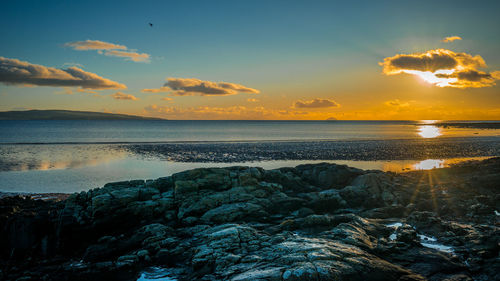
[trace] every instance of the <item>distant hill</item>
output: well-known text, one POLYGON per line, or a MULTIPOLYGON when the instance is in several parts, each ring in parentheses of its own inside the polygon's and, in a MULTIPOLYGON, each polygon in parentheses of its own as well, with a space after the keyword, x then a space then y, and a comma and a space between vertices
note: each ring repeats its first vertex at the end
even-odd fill
POLYGON ((0 112, 0 120, 166 120, 159 118, 154 118, 130 115, 97 112, 81 111, 59 110, 28 110, 26 111, 10 111, 0 112))

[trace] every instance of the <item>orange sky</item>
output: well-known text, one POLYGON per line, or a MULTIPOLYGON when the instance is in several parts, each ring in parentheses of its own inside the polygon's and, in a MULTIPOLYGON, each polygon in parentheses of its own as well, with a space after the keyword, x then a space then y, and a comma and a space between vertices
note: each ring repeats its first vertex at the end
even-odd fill
POLYGON ((271 1, 231 1, 210 5, 201 0, 192 5, 180 2, 138 6, 134 1, 125 1, 119 6, 98 2, 36 3, 27 8, 15 0, 4 5, 4 17, 0 17, 2 43, 0 47, 0 110, 49 109, 82 110, 151 116, 172 119, 222 119, 323 120, 331 118, 347 120, 500 120, 500 65, 498 28, 500 21, 495 8, 499 4, 471 6, 461 1, 432 3, 432 10, 426 5, 414 5, 401 0, 397 3, 365 1, 362 9, 354 3, 321 2, 311 6, 302 1, 290 1, 287 6, 271 1), (165 10, 174 11, 165 17, 165 10), (427 20, 439 17, 439 22, 427 20))

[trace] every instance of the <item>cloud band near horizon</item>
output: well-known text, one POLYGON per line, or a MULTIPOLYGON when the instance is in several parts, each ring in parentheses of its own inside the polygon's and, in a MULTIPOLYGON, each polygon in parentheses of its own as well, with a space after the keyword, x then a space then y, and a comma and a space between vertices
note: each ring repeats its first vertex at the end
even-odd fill
POLYGON ((339 105, 336 101, 329 99, 325 99, 315 98, 315 99, 307 101, 296 101, 293 106, 295 108, 305 108, 312 109, 325 108, 340 107, 340 103, 339 105))

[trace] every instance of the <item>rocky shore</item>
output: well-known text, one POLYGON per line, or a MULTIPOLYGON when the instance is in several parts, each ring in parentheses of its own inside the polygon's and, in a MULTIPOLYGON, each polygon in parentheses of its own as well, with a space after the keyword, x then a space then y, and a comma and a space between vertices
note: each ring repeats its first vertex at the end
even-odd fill
POLYGON ((139 180, 110 183, 101 188, 73 194, 63 201, 35 200, 18 196, 0 198, 0 280, 147 280, 151 271, 162 271, 165 280, 373 280, 500 280, 499 244, 500 240, 499 218, 500 202, 500 157, 480 162, 470 162, 448 168, 399 174, 361 170, 336 164, 316 164, 270 170, 252 167, 239 167, 190 170, 154 180, 139 180))

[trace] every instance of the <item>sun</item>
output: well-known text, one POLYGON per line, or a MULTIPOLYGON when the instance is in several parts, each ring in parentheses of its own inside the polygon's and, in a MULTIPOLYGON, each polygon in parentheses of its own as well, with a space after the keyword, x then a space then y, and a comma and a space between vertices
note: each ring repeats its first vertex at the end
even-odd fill
POLYGON ((437 74, 444 74, 448 75, 452 74, 455 70, 451 69, 453 70, 438 70, 434 72, 429 71, 407 70, 402 71, 409 74, 415 75, 419 77, 424 81, 439 87, 445 87, 450 86, 458 80, 457 78, 448 78, 438 77, 437 74))

